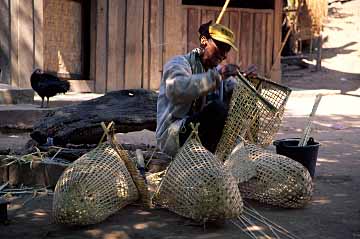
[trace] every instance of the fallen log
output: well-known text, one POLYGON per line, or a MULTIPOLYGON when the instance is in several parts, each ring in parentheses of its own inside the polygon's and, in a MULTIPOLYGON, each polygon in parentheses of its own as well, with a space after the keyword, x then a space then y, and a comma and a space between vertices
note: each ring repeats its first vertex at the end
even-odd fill
POLYGON ((146 129, 154 131, 156 128, 156 108, 157 92, 141 89, 134 89, 132 90, 123 90, 111 92, 101 97, 94 99, 56 109, 48 113, 35 124, 31 136, 35 140, 40 144, 45 144, 48 138, 53 140, 53 145, 64 146, 69 143, 74 144, 94 144, 98 143, 103 133, 100 123, 103 122, 107 123, 115 121, 115 133, 124 133, 146 129))

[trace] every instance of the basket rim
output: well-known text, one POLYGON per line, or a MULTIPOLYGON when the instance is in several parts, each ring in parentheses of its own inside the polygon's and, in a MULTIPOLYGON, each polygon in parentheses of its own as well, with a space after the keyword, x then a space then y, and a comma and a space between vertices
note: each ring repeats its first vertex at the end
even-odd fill
POLYGON ((248 82, 241 73, 238 73, 237 78, 242 81, 241 82, 245 84, 245 86, 251 90, 262 103, 264 103, 271 111, 276 112, 278 111, 278 109, 264 97, 258 92, 257 91, 255 87, 248 82))
POLYGON ((258 75, 256 76, 251 76, 248 78, 258 79, 274 85, 287 91, 289 95, 292 91, 292 89, 286 86, 280 84, 271 80, 271 79, 265 77, 265 76, 258 75))

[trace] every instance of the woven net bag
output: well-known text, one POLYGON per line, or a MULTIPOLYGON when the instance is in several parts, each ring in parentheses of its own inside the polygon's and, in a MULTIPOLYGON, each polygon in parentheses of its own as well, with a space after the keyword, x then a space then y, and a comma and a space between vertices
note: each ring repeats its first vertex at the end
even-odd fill
POLYGON ((111 145, 107 143, 104 143, 95 149, 84 155, 75 161, 64 171, 57 184, 55 189, 53 203, 53 213, 54 221, 59 224, 80 225, 94 224, 100 222, 126 205, 138 199, 138 191, 124 163, 111 145))
POLYGON ((172 163, 169 166, 154 197, 154 202, 163 206, 180 215, 197 221, 220 220, 239 216, 242 212, 243 204, 236 181, 228 171, 224 167, 221 161, 203 147, 196 133, 193 133, 179 151, 172 163))
POLYGON ((249 180, 257 175, 255 163, 249 159, 247 150, 244 149, 244 143, 239 143, 233 150, 228 158, 224 163, 224 165, 226 168, 233 176, 237 181, 238 184, 249 181, 249 180))
POLYGON ((245 144, 245 146, 241 147, 236 151, 232 152, 225 164, 232 169, 234 177, 238 178, 240 191, 244 198, 254 199, 259 201, 265 203, 286 208, 303 208, 311 199, 313 188, 312 180, 310 175, 306 169, 299 163, 287 157, 273 153, 253 144, 245 144))
MULTIPOLYGON (((250 83, 239 74, 237 78, 237 85, 234 90, 229 107, 228 116, 219 142, 215 153, 217 157, 223 161, 225 161, 227 157, 235 146, 235 142, 238 137, 244 137, 250 128, 255 119, 263 116, 270 117, 271 114, 274 118, 277 113, 277 109, 261 95, 257 92, 253 85, 250 83)), ((258 130, 260 126, 256 126, 258 130)))
POLYGON ((250 128, 250 132, 245 136, 248 140, 255 144, 263 146, 267 146, 272 143, 273 138, 280 128, 285 109, 285 106, 291 93, 291 89, 261 77, 257 76, 248 78, 251 83, 255 88, 258 93, 271 104, 277 109, 275 111, 269 110, 265 108, 258 108, 257 114, 252 122, 250 128))

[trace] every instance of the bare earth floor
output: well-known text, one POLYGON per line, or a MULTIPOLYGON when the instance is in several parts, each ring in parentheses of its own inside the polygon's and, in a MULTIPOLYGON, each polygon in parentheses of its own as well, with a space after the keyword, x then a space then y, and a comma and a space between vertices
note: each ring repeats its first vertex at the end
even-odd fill
MULTIPOLYGON (((312 72, 310 68, 284 73, 283 83, 295 89, 290 97, 282 126, 275 139, 300 137, 312 107, 316 94, 321 93, 325 94, 320 104, 314 124, 314 129, 311 135, 316 141, 321 142, 314 181, 315 189, 311 203, 306 208, 294 210, 276 208, 251 202, 254 207, 265 216, 289 230, 300 238, 323 239, 343 239, 360 238, 360 72, 360 31, 358 23, 360 19, 360 1, 351 1, 344 4, 332 5, 334 14, 330 15, 325 31, 329 40, 325 43, 323 68, 321 72, 312 72)), ((207 238, 249 238, 229 222, 221 226, 209 225, 205 228, 195 225, 190 221, 166 210, 162 209, 145 210, 138 206, 128 206, 106 220, 102 223, 93 226, 69 228, 51 224, 51 212, 52 196, 40 196, 33 199, 29 196, 13 198, 9 210, 10 225, 0 225, 0 238, 101 238, 105 239, 116 238, 160 238, 164 239, 207 238)), ((1 146, 22 147, 29 137, 27 133, 16 135, 0 135, 0 142, 1 146)), ((270 150, 274 150, 274 146, 270 146, 270 150)))
MULTIPOLYGON (((360 207, 358 201, 360 197, 360 108, 353 107, 360 104, 360 92, 357 92, 357 96, 337 95, 324 96, 318 110, 318 114, 315 120, 312 136, 321 144, 317 162, 314 193, 311 204, 304 209, 293 210, 276 208, 251 202, 263 215, 286 228, 301 238, 360 238, 360 207)), ((14 199, 9 208, 10 225, 1 227, 0 234, 2 238, 248 238, 241 231, 230 223, 220 226, 209 225, 204 231, 203 227, 195 226, 188 220, 162 209, 145 210, 138 206, 129 206, 110 217, 103 223, 87 227, 82 227, 67 228, 51 224, 51 204, 53 199, 49 196, 37 197, 29 201, 30 196, 14 199)), ((314 90, 310 91, 295 91, 290 99, 282 127, 276 138, 300 137, 316 94, 320 92, 329 92, 322 90, 314 90), (302 110, 297 110, 300 104, 302 110)))

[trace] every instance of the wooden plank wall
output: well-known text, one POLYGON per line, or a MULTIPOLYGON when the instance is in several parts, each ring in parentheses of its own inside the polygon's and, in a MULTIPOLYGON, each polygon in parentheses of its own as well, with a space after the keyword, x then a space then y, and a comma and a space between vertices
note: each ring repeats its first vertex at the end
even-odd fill
POLYGON ((107 84, 107 77, 108 77, 107 73, 108 67, 107 69, 108 61, 108 27, 107 29, 108 23, 108 14, 109 6, 108 8, 109 1, 108 0, 104 1, 97 1, 97 20, 96 25, 97 23, 96 40, 96 68, 95 92, 105 92, 107 84))
MULTIPOLYGON (((160 84, 162 69, 165 62, 175 55, 184 54, 198 46, 198 28, 200 24, 210 20, 214 21, 221 9, 214 7, 182 5, 181 0, 91 0, 90 80, 76 81, 71 81, 76 91, 93 91, 101 93, 122 89, 139 88, 158 89, 160 84)), ((9 57, 7 68, 5 63, 0 61, 0 66, 11 75, 11 85, 22 87, 30 87, 29 77, 33 67, 43 67, 44 44, 43 39, 43 15, 44 9, 42 0, 0 0, 0 13, 2 14, 0 32, 8 32, 8 36, 1 34, 1 47, 9 57)), ((273 68, 272 63, 276 60, 274 54, 280 46, 281 34, 280 14, 274 14, 274 10, 264 10, 229 8, 225 14, 221 23, 231 28, 236 33, 236 42, 240 52, 231 51, 227 59, 228 63, 240 64, 244 68, 251 64, 256 64, 260 74, 271 76, 273 80, 280 80, 280 74, 269 74, 270 70, 279 73, 279 59, 273 68)), ((281 0, 276 0, 275 12, 281 11, 281 0)))
MULTIPOLYGON (((97 2, 96 64, 95 91, 100 93, 121 89, 138 88, 159 89, 163 65, 173 56, 185 53, 198 46, 198 35, 197 31, 200 24, 211 20, 215 21, 221 9, 216 7, 194 6, 183 6, 180 0, 140 0, 136 1, 122 0, 106 0, 97 2)), ((230 52, 227 63, 241 64, 243 68, 251 64, 257 65, 259 74, 268 75, 273 61, 274 31, 274 10, 262 10, 229 8, 220 22, 235 31, 239 52, 230 52)))
POLYGON ((19 38, 18 65, 19 79, 18 86, 22 88, 30 88, 30 76, 33 70, 34 64, 34 56, 35 52, 34 43, 34 33, 35 35, 34 29, 33 14, 34 2, 29 0, 23 1, 19 0, 22 2, 18 5, 19 9, 19 19, 18 23, 19 29, 19 38), (33 11, 29 11, 30 8, 33 11))
MULTIPOLYGON (((177 9, 170 9, 164 0, 139 0, 135 1, 125 0, 91 0, 91 5, 90 74, 90 79, 78 80, 71 80, 71 89, 77 91, 93 91, 101 93, 127 88, 148 88, 155 89, 159 87, 163 62, 163 58, 165 54, 164 45, 164 28, 171 29, 170 25, 164 25, 164 17, 165 7, 174 14, 177 9)), ((43 0, 0 0, 1 24, 0 28, 1 36, 0 42, 2 56, 0 62, 0 67, 2 71, 0 83, 7 83, 17 87, 30 87, 29 78, 34 67, 43 68, 44 64, 44 25, 43 21, 44 7, 43 0)), ((181 8, 181 1, 177 0, 178 7, 181 8)), ((173 54, 169 50, 166 54, 173 54)))
MULTIPOLYGON (((273 32, 274 36, 273 53, 274 51, 273 58, 273 63, 271 67, 271 71, 269 74, 271 78, 276 80, 279 81, 281 80, 281 76, 280 51, 282 39, 281 35, 282 29, 281 31, 282 23, 282 15, 277 13, 274 17, 274 23, 273 32)), ((278 13, 282 13, 283 5, 283 1, 281 0, 275 0, 274 12, 278 13)))
MULTIPOLYGON (((273 10, 247 9, 229 8, 223 17, 221 23, 227 26, 234 31, 236 38, 236 43, 239 49, 238 52, 231 50, 225 63, 232 63, 240 65, 243 69, 252 64, 256 65, 260 74, 264 75, 268 75, 273 61, 273 42, 274 38, 273 33, 273 27, 274 15, 273 10)), ((187 52, 199 45, 198 34, 198 28, 200 24, 207 22, 211 19, 214 23, 219 13, 219 8, 209 7, 187 6, 182 9, 185 9, 185 18, 188 19, 188 24, 185 31, 186 37, 188 43, 186 49, 187 52)))
MULTIPOLYGON (((0 63, 1 73, 0 83, 8 84, 14 87, 26 88, 30 88, 30 76, 34 68, 44 68, 44 0, 0 0, 0 44, 1 52, 0 63)), ((79 80, 71 82, 71 90, 80 91, 94 91, 93 82, 95 75, 95 67, 91 67, 90 72, 90 76, 92 80, 79 80)), ((95 45, 92 46, 91 61, 92 66, 96 65, 95 62, 95 45)), ((96 29, 92 28, 95 34, 92 33, 92 44, 96 43, 96 29)), ((90 0, 94 10, 96 10, 96 0, 90 0)), ((97 25, 92 20, 92 27, 97 25)), ((96 12, 91 15, 96 17, 96 12)))
POLYGON ((34 0, 34 52, 34 68, 43 68, 44 64, 44 41, 43 37, 44 31, 43 18, 44 20, 44 10, 43 12, 44 5, 43 0, 34 0))
MULTIPOLYGON (((96 45, 97 25, 96 23, 97 19, 96 15, 97 11, 97 0, 91 0, 90 3, 91 4, 90 9, 91 13, 90 14, 90 60, 90 68, 89 77, 92 82, 95 82, 96 74, 96 45)), ((91 91, 94 91, 94 87, 93 87, 91 91)))
POLYGON ((10 82, 10 27, 10 0, 0 0, 0 84, 9 84, 10 82))
POLYGON ((124 36, 125 24, 118 24, 125 22, 125 10, 124 6, 127 1, 109 0, 109 16, 113 16, 109 20, 108 26, 109 30, 108 49, 108 59, 107 78, 109 79, 113 78, 118 80, 109 80, 107 86, 108 91, 119 89, 124 87, 122 83, 124 80, 124 75, 120 73, 124 72, 124 49, 125 45, 124 40, 124 36))
POLYGON ((19 86, 18 67, 18 54, 19 46, 18 41, 19 35, 18 28, 19 8, 19 0, 12 0, 10 6, 10 20, 11 24, 10 31, 10 35, 11 43, 10 41, 11 53, 11 57, 10 62, 11 66, 11 85, 14 86, 19 86))
POLYGON ((144 43, 143 35, 144 13, 144 0, 140 0, 132 1, 127 1, 126 25, 125 43, 125 81, 124 88, 128 89, 131 88, 141 88, 143 84, 142 74, 143 58, 143 41, 144 43))
POLYGON ((148 51, 149 52, 148 57, 148 65, 144 64, 145 67, 148 67, 149 76, 148 81, 148 85, 150 89, 156 89, 159 87, 161 78, 162 71, 163 57, 163 28, 164 0, 150 0, 149 6, 149 15, 150 21, 148 21, 148 32, 149 32, 147 40, 149 48, 148 51))
POLYGON ((11 26, 9 31, 10 33, 10 46, 11 48, 10 53, 11 57, 10 61, 11 67, 11 85, 14 86, 24 88, 30 88, 30 82, 29 78, 34 66, 35 51, 34 37, 35 39, 34 18, 33 14, 34 12, 34 0, 23 0, 20 5, 20 0, 15 0, 10 2, 10 24, 11 26))
POLYGON ((141 88, 146 88, 157 89, 160 83, 161 72, 163 61, 163 36, 164 0, 139 0, 135 1, 123 0, 107 0, 103 1, 97 1, 97 31, 96 38, 95 91, 101 93, 120 89, 141 88))
POLYGON ((186 26, 187 26, 186 17, 186 10, 182 6, 181 0, 166 0, 164 8, 165 12, 164 17, 164 56, 163 63, 167 62, 170 58, 180 54, 185 54, 187 49, 186 26))

